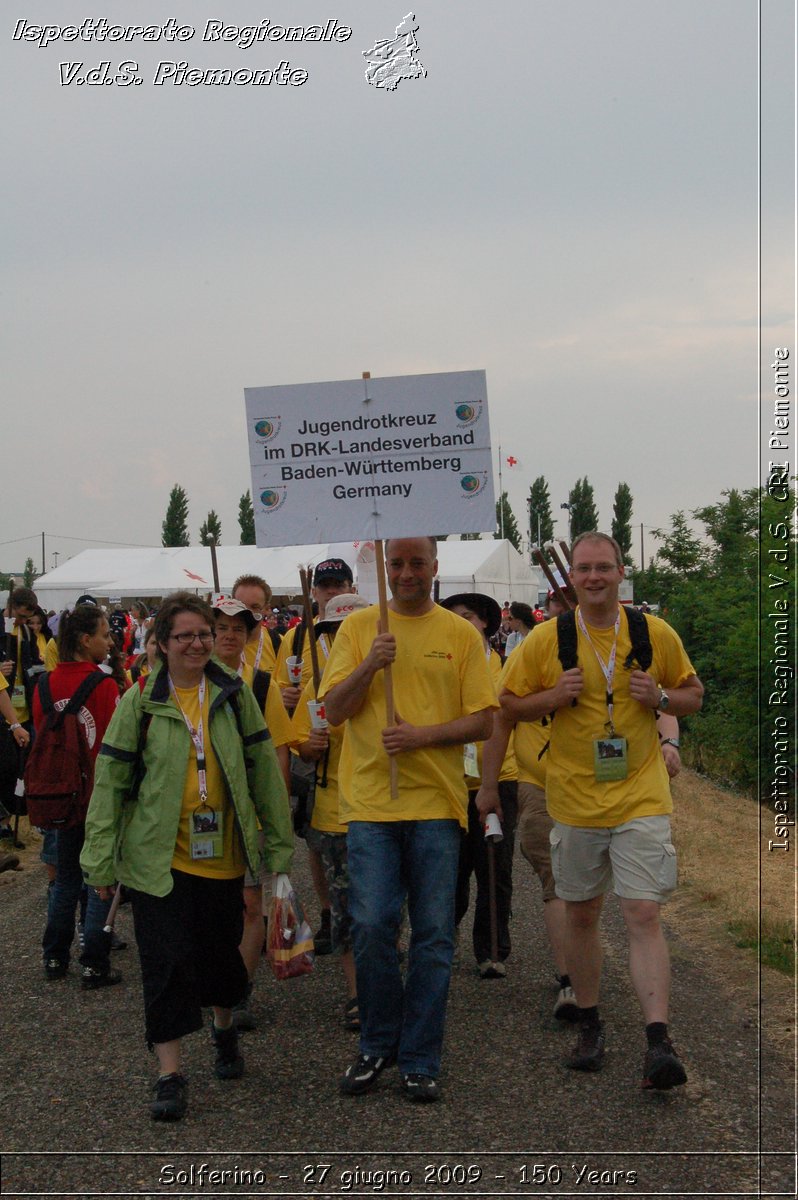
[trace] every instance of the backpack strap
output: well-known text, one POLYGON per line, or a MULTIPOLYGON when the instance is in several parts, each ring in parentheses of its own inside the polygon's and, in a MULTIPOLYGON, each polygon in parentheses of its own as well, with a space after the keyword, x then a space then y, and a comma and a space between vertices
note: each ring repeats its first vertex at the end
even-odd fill
POLYGON ((647 618, 644 613, 630 606, 622 606, 626 616, 632 648, 624 663, 625 669, 631 669, 635 661, 642 671, 648 671, 653 661, 653 651, 651 643, 647 618))
POLYGON ((49 684, 49 673, 44 673, 39 678, 37 682, 37 689, 42 711, 45 716, 52 712, 54 707, 49 684))
POLYGON ((577 632, 575 610, 569 610, 558 615, 557 624, 558 657, 564 672, 573 669, 578 665, 577 640, 577 632))
POLYGON ((262 670, 258 670, 253 677, 252 689, 255 695, 259 708, 263 713, 271 680, 271 672, 262 670))
POLYGON ((66 705, 63 712, 73 714, 79 712, 89 695, 106 679, 111 677, 101 670, 97 670, 86 676, 66 705))

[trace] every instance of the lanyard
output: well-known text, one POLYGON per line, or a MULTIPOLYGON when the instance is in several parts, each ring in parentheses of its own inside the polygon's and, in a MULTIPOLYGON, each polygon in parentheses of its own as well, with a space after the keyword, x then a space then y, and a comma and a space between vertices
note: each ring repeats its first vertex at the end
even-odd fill
POLYGON ((196 752, 200 804, 206 804, 208 794, 207 789, 206 762, 204 746, 204 731, 202 713, 205 694, 205 677, 203 676, 198 689, 198 693, 200 717, 197 728, 195 729, 182 707, 173 682, 170 676, 169 683, 170 691, 183 718, 196 752))
MULTIPOLYGON (((253 674, 257 673, 263 652, 264 638, 264 630, 261 624, 257 650, 253 666, 253 674)), ((243 666, 245 662, 245 652, 242 652, 241 661, 241 665, 243 666)))
POLYGON ((593 643, 582 616, 581 607, 577 607, 577 619, 580 630, 591 646, 604 676, 606 684, 606 702, 608 711, 610 732, 614 731, 613 720, 614 698, 613 689, 614 675, 616 662, 618 638, 620 626, 620 610, 618 611, 614 627, 614 638, 607 665, 605 664, 593 643))

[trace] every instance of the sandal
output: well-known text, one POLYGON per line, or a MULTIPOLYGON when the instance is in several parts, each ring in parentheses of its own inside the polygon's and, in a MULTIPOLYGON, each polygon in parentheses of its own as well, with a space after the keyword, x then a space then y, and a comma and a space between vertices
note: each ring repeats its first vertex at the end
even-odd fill
POLYGON ((357 998, 356 997, 348 1001, 345 1007, 343 1021, 345 1029, 351 1032, 359 1032, 361 1028, 357 998))

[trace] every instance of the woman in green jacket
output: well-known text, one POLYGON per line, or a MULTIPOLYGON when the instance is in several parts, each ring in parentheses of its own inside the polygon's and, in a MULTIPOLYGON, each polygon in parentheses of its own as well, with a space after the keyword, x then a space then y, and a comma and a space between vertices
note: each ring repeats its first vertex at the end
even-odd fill
POLYGON ((268 872, 287 873, 291 865, 293 842, 287 794, 270 737, 252 692, 212 658, 214 620, 210 606, 189 592, 166 597, 154 623, 160 662, 141 686, 134 686, 121 700, 105 736, 98 759, 81 863, 87 883, 107 899, 118 879, 130 892, 142 972, 147 1040, 158 1056, 160 1072, 151 1109, 153 1119, 178 1120, 186 1110, 186 1081, 180 1070, 180 1038, 202 1027, 201 1006, 213 1007, 211 1033, 216 1049, 215 1074, 222 1079, 240 1078, 244 1066, 230 1012, 246 993, 247 973, 238 949, 243 925, 242 887, 246 866, 256 875, 260 858, 258 820, 264 830, 264 860, 268 872))

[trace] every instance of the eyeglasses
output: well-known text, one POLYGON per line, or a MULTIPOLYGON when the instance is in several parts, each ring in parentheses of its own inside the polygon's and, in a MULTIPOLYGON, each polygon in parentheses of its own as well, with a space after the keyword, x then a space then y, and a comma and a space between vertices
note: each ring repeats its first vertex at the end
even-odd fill
POLYGON ((572 573, 579 575, 586 575, 595 572, 601 575, 608 575, 614 573, 619 569, 616 563, 600 563, 598 564, 577 564, 572 567, 572 573))
POLYGON ((187 647, 193 643, 197 638, 203 646, 209 646, 213 644, 214 640, 214 634, 208 631, 198 633, 186 632, 175 635, 170 635, 170 640, 176 641, 180 646, 187 647))

